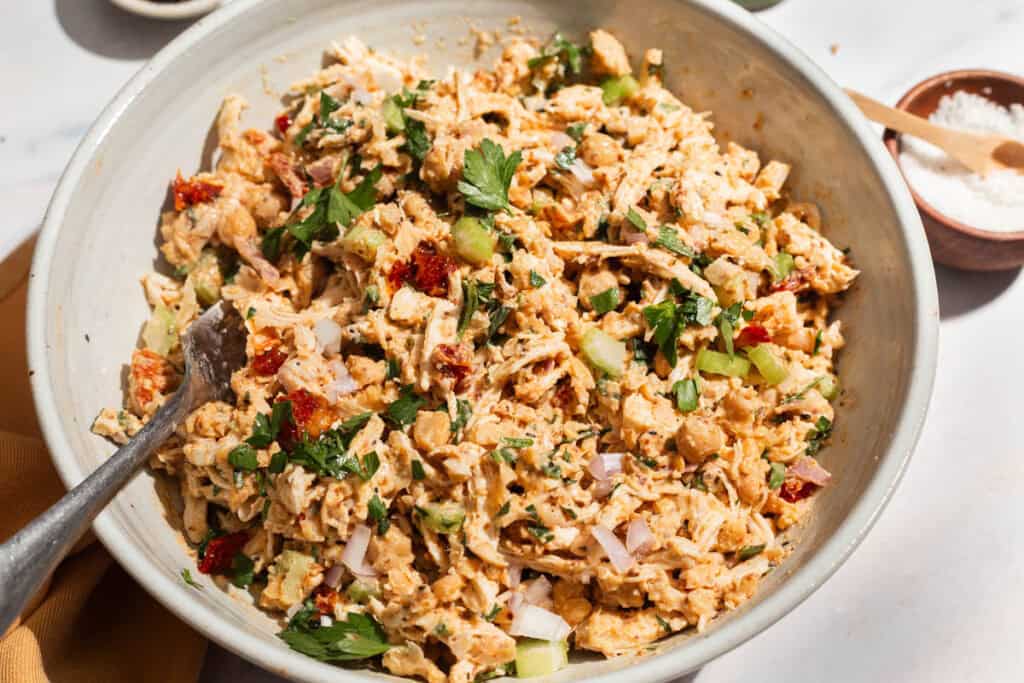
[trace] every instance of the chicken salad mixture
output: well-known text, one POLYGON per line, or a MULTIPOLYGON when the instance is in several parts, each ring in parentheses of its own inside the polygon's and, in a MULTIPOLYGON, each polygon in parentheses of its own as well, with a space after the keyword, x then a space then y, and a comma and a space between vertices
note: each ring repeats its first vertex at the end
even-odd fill
POLYGON ((643 653, 657 640, 691 627, 698 629, 754 596, 759 580, 788 554, 784 532, 799 523, 831 476, 815 459, 831 434, 838 385, 833 359, 845 340, 829 309, 857 277, 844 252, 825 239, 817 207, 792 201, 783 189, 790 167, 733 143, 717 144, 708 114, 693 111, 662 85, 662 53, 648 48, 636 73, 617 38, 596 29, 585 43, 512 37, 491 70, 458 70, 432 80, 421 59, 397 60, 349 38, 328 50, 329 65, 291 88, 271 131, 241 128, 242 97, 226 97, 217 122, 219 156, 213 170, 172 180, 173 208, 162 216, 160 250, 174 274, 148 273, 141 280, 153 312, 129 366, 124 408, 102 410, 92 429, 118 443, 127 442, 175 389, 183 373, 180 334, 205 308, 225 299, 246 318, 248 363, 232 377, 235 403, 211 402, 195 410, 151 462, 180 482, 183 530, 197 554, 197 570, 248 591, 260 607, 285 620, 280 636, 291 648, 326 662, 359 661, 434 683, 500 675, 537 676, 565 666, 569 648, 616 656, 643 653))

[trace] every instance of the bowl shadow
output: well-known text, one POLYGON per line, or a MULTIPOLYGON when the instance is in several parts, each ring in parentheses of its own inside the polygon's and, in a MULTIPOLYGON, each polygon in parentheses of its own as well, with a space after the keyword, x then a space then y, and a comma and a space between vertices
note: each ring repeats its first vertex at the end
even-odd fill
POLYGON ((57 18, 64 33, 78 46, 96 55, 119 60, 129 61, 148 59, 190 25, 193 21, 171 21, 148 19, 120 9, 107 0, 54 0, 57 18))
POLYGON ((1016 281, 1022 268, 990 272, 960 270, 937 264, 935 268, 940 307, 940 319, 950 320, 969 313, 995 300, 1016 281))

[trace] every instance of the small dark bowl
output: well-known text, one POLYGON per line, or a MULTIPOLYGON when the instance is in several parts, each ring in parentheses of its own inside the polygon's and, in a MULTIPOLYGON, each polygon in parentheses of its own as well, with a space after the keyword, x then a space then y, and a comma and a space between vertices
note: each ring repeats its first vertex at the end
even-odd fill
MULTIPOLYGON (((1024 262, 1024 231, 1001 233, 981 230, 958 221, 940 212, 925 201, 908 181, 911 193, 919 209, 933 258, 937 262, 960 269, 982 271, 1003 270, 1021 266, 1024 262)), ((961 90, 986 97, 1004 106, 1016 103, 1024 104, 1024 78, 1000 72, 983 70, 959 70, 939 74, 921 82, 909 90, 897 103, 897 108, 925 118, 934 112, 943 96, 961 90)), ((899 165, 900 145, 900 134, 891 130, 885 130, 884 143, 899 165)))

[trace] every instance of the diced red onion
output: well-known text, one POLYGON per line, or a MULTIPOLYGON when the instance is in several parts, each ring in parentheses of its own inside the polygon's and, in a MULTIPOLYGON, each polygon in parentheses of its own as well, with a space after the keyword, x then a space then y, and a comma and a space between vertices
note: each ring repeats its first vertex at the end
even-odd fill
POLYGON ((337 157, 330 156, 322 158, 315 162, 306 166, 306 170, 317 186, 326 186, 332 183, 334 179, 334 165, 337 157))
POLYGON ((524 603, 524 597, 522 593, 515 592, 510 594, 508 601, 508 608, 514 615, 524 603))
POLYGON ((509 634, 513 636, 519 636, 551 641, 562 641, 567 638, 571 630, 570 626, 562 617, 543 608, 533 605, 525 604, 517 611, 509 630, 509 634))
POLYGON ((626 547, 627 551, 632 554, 639 552, 645 552, 655 543, 655 539, 645 519, 639 518, 630 523, 627 530, 626 547))
POLYGON ((365 525, 358 525, 345 547, 342 557, 342 562, 353 574, 363 577, 371 577, 376 575, 372 567, 366 565, 365 558, 371 535, 370 529, 365 525))
POLYGON ((568 170, 576 177, 585 188, 592 187, 595 183, 595 179, 593 173, 593 169, 581 159, 577 158, 571 165, 568 170))
POLYGON ((532 580, 523 593, 525 601, 530 604, 537 605, 543 604, 550 598, 552 586, 549 580, 544 575, 532 580))
POLYGON ((575 145, 575 140, 565 133, 560 131, 556 131, 551 134, 550 137, 551 144, 555 147, 560 150, 566 147, 571 147, 575 145))
POLYGON ((351 99, 358 104, 363 105, 369 105, 373 103, 374 99, 372 94, 364 88, 358 87, 352 90, 351 95, 351 99))
POLYGON ((324 583, 331 588, 337 588, 340 584, 344 567, 342 564, 335 564, 329 569, 327 571, 324 576, 324 583))
POLYGON ((622 230, 621 237, 623 242, 630 245, 639 243, 644 244, 648 244, 650 240, 646 233, 627 228, 622 230))
POLYGON ((588 466, 588 470, 594 478, 600 482, 606 482, 614 475, 622 471, 622 465, 623 453, 605 453, 595 455, 590 462, 588 466))
POLYGON ((353 393, 358 390, 359 386, 354 380, 349 373, 346 366, 339 359, 335 359, 328 365, 334 376, 334 380, 327 385, 326 390, 328 402, 333 405, 337 403, 339 397, 353 393))
POLYGON ((329 627, 333 624, 333 620, 330 616, 326 615, 320 615, 320 625, 325 628, 329 627))
POLYGON ((626 548, 614 533, 601 525, 594 525, 590 530, 592 535, 602 547, 613 565, 621 573, 625 573, 634 565, 635 559, 626 548))
POLYGON ((508 572, 510 589, 518 586, 521 580, 523 566, 514 560, 509 560, 508 572))
POLYGON ((819 486, 825 486, 831 481, 831 474, 817 463, 813 458, 805 456, 801 456, 798 460, 788 467, 787 474, 809 483, 819 486))
POLYGON ((314 325, 313 329, 318 344, 323 351, 328 355, 337 354, 340 350, 342 331, 341 325, 329 318, 325 318, 317 321, 314 325))

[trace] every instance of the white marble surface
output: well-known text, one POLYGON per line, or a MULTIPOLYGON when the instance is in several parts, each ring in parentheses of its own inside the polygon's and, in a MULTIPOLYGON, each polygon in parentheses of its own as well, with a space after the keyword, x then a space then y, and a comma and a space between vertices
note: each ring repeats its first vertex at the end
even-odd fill
MULTIPOLYGON (((938 273, 942 318, 939 372, 931 411, 920 446, 897 495, 863 545, 822 589, 770 630, 687 678, 700 683, 755 680, 793 683, 825 681, 1019 681, 1023 678, 1024 576, 1024 449, 1013 429, 1022 407, 1019 386, 1024 376, 1024 280, 1018 273, 970 274, 939 268, 938 273)), ((0 198, 6 217, 0 231, 0 258, 38 225, 50 194, 71 151, 106 102, 141 63, 186 26, 138 19, 113 8, 104 0, 5 1, 0 38, 0 198)), ((952 68, 987 67, 1024 73, 1024 4, 1019 0, 788 0, 759 16, 802 48, 839 82, 890 103, 922 77, 952 68)), ((203 681, 277 681, 217 649, 213 649, 203 681)))

